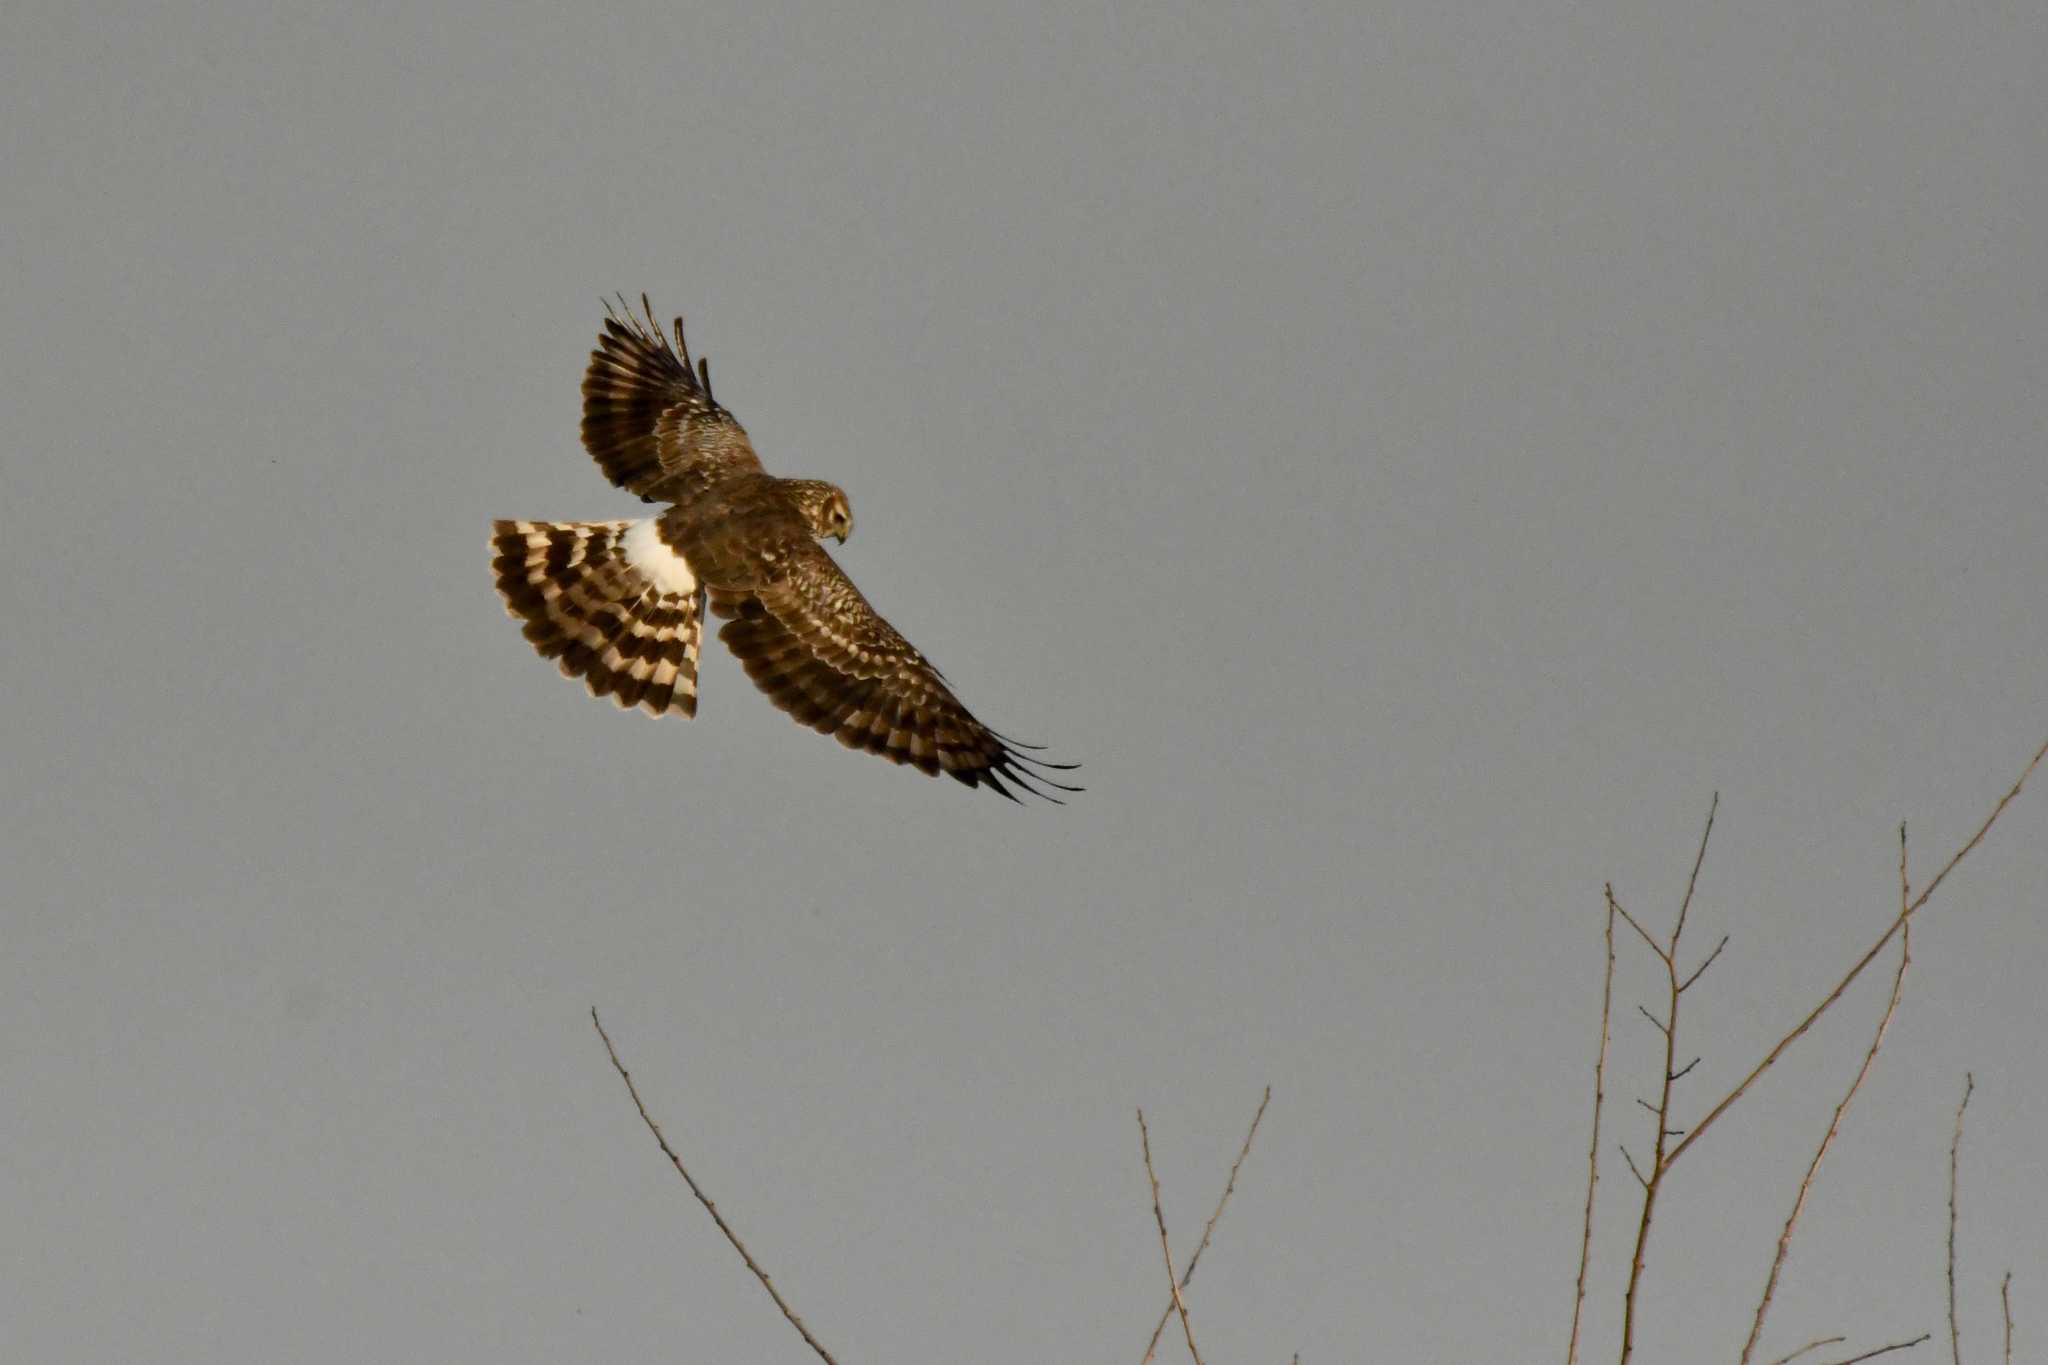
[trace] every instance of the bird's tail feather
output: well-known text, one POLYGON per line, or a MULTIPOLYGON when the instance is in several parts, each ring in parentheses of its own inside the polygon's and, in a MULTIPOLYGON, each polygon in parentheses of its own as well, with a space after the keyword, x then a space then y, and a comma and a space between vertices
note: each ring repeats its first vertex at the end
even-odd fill
POLYGON ((493 524, 497 586, 512 616, 525 622, 524 634, 540 655, 556 659, 564 676, 583 678, 593 696, 611 696, 621 708, 639 707, 656 716, 675 711, 687 717, 695 714, 704 593, 680 556, 661 542, 654 522, 552 523, 501 519, 493 524))

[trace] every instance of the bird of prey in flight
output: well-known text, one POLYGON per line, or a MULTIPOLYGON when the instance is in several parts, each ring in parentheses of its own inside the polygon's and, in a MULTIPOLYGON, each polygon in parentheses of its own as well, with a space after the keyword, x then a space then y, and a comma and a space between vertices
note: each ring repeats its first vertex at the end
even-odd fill
POLYGON ((678 317, 672 347, 643 295, 641 316, 611 305, 583 381, 582 443, 612 483, 666 509, 647 519, 598 522, 496 521, 493 539, 497 587, 533 647, 598 696, 654 714, 694 715, 704 605, 726 622, 718 632, 757 686, 794 719, 848 746, 1015 799, 1012 788, 1057 801, 1049 790, 1079 791, 1049 776, 1074 765, 1049 763, 979 722, 956 697, 939 671, 873 609, 820 543, 827 536, 843 544, 853 527, 845 491, 823 480, 778 478, 765 471, 740 423, 713 397, 707 361, 692 362, 678 317))

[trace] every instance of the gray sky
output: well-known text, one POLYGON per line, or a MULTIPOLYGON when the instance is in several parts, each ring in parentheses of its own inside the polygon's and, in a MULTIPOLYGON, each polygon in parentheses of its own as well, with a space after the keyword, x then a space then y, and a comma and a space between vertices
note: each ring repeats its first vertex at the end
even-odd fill
MULTIPOLYGON (((6 899, 0 929, 0 1356, 31 1361, 804 1360, 804 1354, 641 1130, 585 1016, 597 1004, 672 1138, 841 1360, 1137 1360, 1163 1294, 1131 1109, 1146 1106, 1178 1245, 1190 1246, 1264 1084, 1274 1105, 1191 1299, 1211 1362, 1563 1358, 1600 981, 1600 884, 1668 924, 1711 792, 1723 802, 1689 937, 1734 940, 1690 1001, 1681 1122, 1733 1082, 1877 935, 1894 900, 1897 821, 1924 876, 1970 831, 2048 731, 2048 401, 2041 336, 2048 296, 2048 12, 2035 5, 1501 4, 894 8, 26 4, 0 17, 4 452, 6 899), (578 448, 576 386, 606 291, 680 311, 773 470, 843 482, 860 524, 840 561, 989 722, 1088 765, 1071 809, 1024 809, 843 752, 778 715, 713 644, 694 723, 617 714, 531 656, 490 589, 488 520, 635 515, 578 448)), ((1945 1328, 1942 1251, 1951 1111, 1973 1067, 1961 1244, 1966 1343, 1990 1352, 2006 1267, 2027 1352, 2048 1338, 2047 787, 2028 793, 1933 905, 1890 1041, 1809 1207, 1765 1350, 1844 1331, 1863 1346, 1945 1328)), ((1674 1173, 1645 1284, 1645 1359, 1732 1360, 1798 1174, 1883 1005, 1877 971, 1674 1173)), ((1644 1150, 1652 964, 1623 942, 1608 1130, 1644 1150)), ((1609 1152, 1590 1355, 1612 1358, 1633 1186, 1609 1152)))

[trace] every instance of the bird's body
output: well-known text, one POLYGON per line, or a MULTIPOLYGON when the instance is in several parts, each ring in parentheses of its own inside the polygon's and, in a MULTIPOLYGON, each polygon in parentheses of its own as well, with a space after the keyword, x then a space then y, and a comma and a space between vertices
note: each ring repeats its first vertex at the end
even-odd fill
POLYGON ((673 350, 648 311, 645 324, 622 310, 610 312, 584 378, 583 440, 612 482, 667 509, 645 520, 596 523, 496 522, 493 534, 499 590, 535 648, 598 695, 657 714, 695 714, 697 665, 705 604, 728 623, 719 632, 756 684, 794 718, 853 747, 1010 796, 1006 783, 1051 798, 1035 784, 1073 791, 1036 770, 1063 768, 1030 757, 973 718, 934 667, 871 607, 819 542, 829 536, 843 542, 852 529, 851 507, 843 490, 820 480, 777 478, 764 470, 740 424, 713 398, 705 362, 692 369, 678 318, 673 350))
POLYGON ((658 516, 663 536, 709 581, 731 590, 750 589, 769 579, 797 545, 812 542, 813 533, 784 485, 789 482, 763 473, 748 473, 710 487, 658 516))

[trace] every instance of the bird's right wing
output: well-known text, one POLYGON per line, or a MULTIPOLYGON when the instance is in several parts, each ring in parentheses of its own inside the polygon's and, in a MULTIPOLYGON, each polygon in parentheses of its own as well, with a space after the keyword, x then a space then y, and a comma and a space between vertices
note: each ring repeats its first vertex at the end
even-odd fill
POLYGON ((1026 748, 988 729, 959 701, 938 671, 871 606, 822 547, 805 537, 778 550, 783 569, 770 581, 747 593, 713 591, 713 610, 732 618, 719 634, 756 684, 781 709, 820 732, 834 735, 841 743, 935 775, 942 772, 970 787, 985 785, 1014 801, 1010 786, 1058 802, 1043 786, 1069 792, 1081 790, 1046 775, 1071 769, 1018 751, 1026 748))

